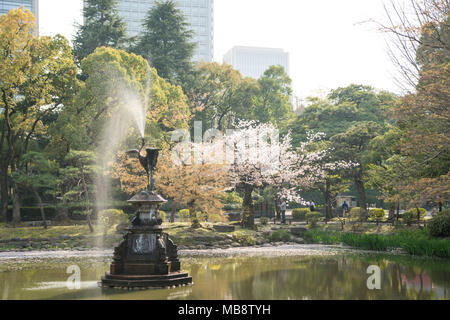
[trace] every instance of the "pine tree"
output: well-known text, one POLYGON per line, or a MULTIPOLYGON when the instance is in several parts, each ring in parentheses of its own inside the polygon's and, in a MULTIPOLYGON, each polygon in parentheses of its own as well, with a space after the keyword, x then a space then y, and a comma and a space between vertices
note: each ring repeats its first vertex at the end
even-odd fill
POLYGON ((144 31, 140 37, 134 50, 138 54, 149 60, 150 65, 158 71, 158 75, 172 83, 179 84, 183 84, 193 69, 192 59, 196 44, 191 42, 193 36, 193 32, 182 11, 178 9, 173 1, 165 1, 163 2, 156 2, 154 7, 150 9, 143 25, 144 31))
POLYGON ((84 10, 83 8, 84 25, 78 25, 78 30, 73 41, 74 53, 79 62, 90 54, 94 52, 97 47, 104 46, 122 49, 126 46, 128 40, 126 33, 126 25, 118 14, 117 7, 117 0, 86 0, 84 10))

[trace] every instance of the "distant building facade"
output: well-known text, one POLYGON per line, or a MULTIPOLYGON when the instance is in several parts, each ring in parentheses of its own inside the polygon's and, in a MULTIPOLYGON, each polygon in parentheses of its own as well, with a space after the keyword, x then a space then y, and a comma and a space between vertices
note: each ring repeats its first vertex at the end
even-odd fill
MULTIPOLYGON (((198 44, 192 60, 196 61, 213 62, 214 46, 214 0, 174 0, 178 8, 184 13, 194 32, 193 41, 198 44)), ((123 19, 127 25, 128 34, 131 36, 137 36, 142 30, 142 25, 150 8, 154 5, 155 0, 118 0, 118 10, 119 14, 123 19)))
POLYGON ((251 77, 257 79, 262 76, 264 72, 271 66, 276 65, 280 65, 284 67, 286 72, 289 74, 289 53, 285 52, 281 49, 271 48, 249 47, 236 46, 226 53, 224 57, 224 62, 231 65, 245 77, 251 77))
POLYGON ((36 34, 39 34, 39 0, 0 0, 0 15, 6 14, 7 13, 12 9, 16 9, 22 6, 26 9, 31 11, 35 16, 36 20, 36 34))

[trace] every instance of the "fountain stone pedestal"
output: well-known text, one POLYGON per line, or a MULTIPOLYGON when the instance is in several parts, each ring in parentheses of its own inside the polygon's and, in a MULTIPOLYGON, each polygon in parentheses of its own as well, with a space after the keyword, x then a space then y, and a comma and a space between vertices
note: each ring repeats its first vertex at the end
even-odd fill
MULTIPOLYGON (((132 221, 131 225, 119 246, 114 249, 113 261, 110 268, 110 272, 101 278, 101 286, 116 288, 138 288, 167 287, 191 284, 193 279, 186 273, 181 271, 180 262, 178 258, 177 247, 164 231, 159 213, 159 206, 166 201, 161 196, 151 191, 154 183, 150 177, 149 190, 140 192, 128 201, 136 207, 136 215, 132 221)), ((157 161, 151 158, 153 165, 150 169, 151 173, 157 161)), ((148 157, 154 157, 155 153, 147 152, 148 157)))
POLYGON ((110 272, 103 277, 101 283, 103 287, 139 288, 160 287, 166 287, 184 285, 192 283, 192 278, 186 273, 181 271, 180 264, 177 252, 177 247, 165 232, 161 225, 162 221, 158 213, 158 208, 161 203, 166 201, 158 195, 151 192, 143 191, 128 201, 138 206, 137 214, 120 245, 114 249, 114 254, 113 261, 110 268, 110 272))

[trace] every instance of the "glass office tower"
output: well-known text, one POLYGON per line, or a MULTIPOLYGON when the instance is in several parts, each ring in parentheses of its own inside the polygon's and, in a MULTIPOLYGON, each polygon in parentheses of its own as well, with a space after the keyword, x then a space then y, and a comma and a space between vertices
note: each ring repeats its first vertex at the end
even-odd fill
MULTIPOLYGON (((193 61, 204 61, 209 62, 213 61, 214 44, 214 23, 213 19, 214 5, 214 0, 173 0, 186 16, 187 22, 191 24, 194 35, 193 41, 197 43, 197 48, 194 54, 193 61)), ((155 0, 118 0, 118 9, 119 15, 123 18, 127 25, 128 34, 131 36, 137 36, 142 30, 142 26, 148 11, 154 4, 155 0)))
POLYGON ((246 47, 236 46, 224 55, 224 62, 231 65, 245 77, 251 77, 257 79, 271 66, 275 65, 279 65, 283 66, 287 74, 289 74, 289 53, 283 51, 282 49, 274 48, 246 47))

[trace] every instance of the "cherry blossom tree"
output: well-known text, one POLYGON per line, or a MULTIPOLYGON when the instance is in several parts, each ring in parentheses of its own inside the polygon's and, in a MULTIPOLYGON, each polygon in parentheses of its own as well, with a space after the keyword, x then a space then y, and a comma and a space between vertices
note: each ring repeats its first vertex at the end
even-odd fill
POLYGON ((312 188, 316 183, 324 179, 329 171, 352 165, 342 162, 324 162, 331 149, 314 151, 313 145, 325 135, 321 133, 309 133, 306 141, 300 144, 298 148, 293 147, 290 133, 280 138, 278 131, 273 124, 267 123, 262 124, 252 121, 240 121, 235 130, 227 132, 226 138, 227 152, 226 156, 230 171, 231 180, 237 188, 243 190, 244 195, 242 213, 242 226, 249 228, 254 227, 254 211, 252 193, 255 188, 267 186, 272 186, 278 190, 278 197, 292 202, 305 203, 298 193, 303 189, 312 188))
POLYGON ((280 138, 279 133, 275 126, 270 123, 260 123, 256 121, 240 121, 234 129, 229 129, 225 133, 214 129, 207 130, 204 136, 194 138, 194 142, 191 141, 189 132, 181 130, 172 137, 173 141, 183 136, 182 141, 173 149, 172 161, 180 166, 213 164, 222 166, 228 173, 228 179, 235 188, 241 190, 244 195, 242 211, 242 226, 249 228, 254 227, 254 210, 252 194, 256 188, 270 186, 277 190, 278 196, 292 202, 306 203, 299 195, 299 191, 312 187, 319 181, 323 180, 329 171, 343 166, 343 163, 325 161, 330 149, 318 150, 314 144, 325 136, 321 133, 309 133, 306 141, 300 144, 298 148, 293 147, 290 133, 280 138))

